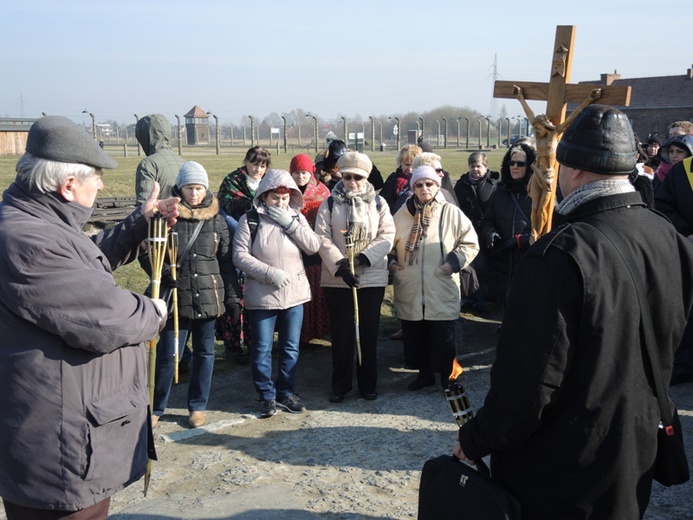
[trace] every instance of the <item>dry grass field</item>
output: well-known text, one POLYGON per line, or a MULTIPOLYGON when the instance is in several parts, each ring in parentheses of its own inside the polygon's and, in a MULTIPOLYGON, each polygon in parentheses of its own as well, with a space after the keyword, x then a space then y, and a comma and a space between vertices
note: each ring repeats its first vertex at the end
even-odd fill
MULTIPOLYGON (((216 191, 226 175, 241 165, 247 148, 231 147, 222 147, 218 156, 214 147, 183 147, 183 158, 197 161, 203 165, 209 174, 211 188, 216 191)), ((134 179, 137 166, 144 155, 138 156, 136 148, 129 146, 128 157, 124 157, 123 146, 108 146, 104 149, 118 162, 118 168, 106 171, 104 175, 105 188, 99 196, 134 196, 134 179)), ((453 184, 467 171, 467 159, 472 150, 450 148, 434 150, 442 157, 442 165, 450 173, 453 184)), ((148 281, 144 272, 134 263, 119 269, 116 273, 116 279, 120 285, 139 292, 143 291, 148 281)), ((393 145, 392 150, 371 152, 368 147, 364 150, 378 167, 384 178, 395 170, 397 154, 393 145)), ((4 191, 12 182, 15 176, 15 166, 19 156, 0 156, 0 191, 4 191)), ((288 169, 292 156, 302 152, 315 156, 314 148, 309 149, 296 147, 292 153, 291 146, 288 154, 283 154, 283 148, 278 156, 276 146, 272 151, 272 166, 276 168, 288 169)), ((498 150, 487 151, 491 169, 499 170, 505 148, 498 150)))

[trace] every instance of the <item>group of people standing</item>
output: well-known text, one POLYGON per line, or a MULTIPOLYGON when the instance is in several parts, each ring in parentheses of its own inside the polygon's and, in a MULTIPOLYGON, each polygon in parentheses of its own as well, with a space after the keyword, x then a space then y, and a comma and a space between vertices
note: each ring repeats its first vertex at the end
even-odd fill
POLYGON ((13 182, 0 202, 0 392, 0 491, 8 520, 39 518, 106 519, 112 494, 142 477, 155 453, 151 427, 164 411, 171 382, 168 302, 117 287, 111 271, 140 256, 150 220, 158 213, 178 235, 180 254, 162 274, 162 283, 179 290, 182 339, 192 334, 193 356, 188 402, 190 426, 204 425, 218 319, 223 314, 229 326, 248 325, 253 379, 266 418, 281 408, 294 413, 304 411, 294 382, 305 306, 320 288, 326 303, 334 348, 330 401, 341 402, 349 391, 358 347, 357 386, 363 399, 377 399, 376 340, 384 291, 391 273, 397 314, 402 321, 406 363, 420 372, 410 386, 411 391, 434 384, 435 373, 446 374, 454 357, 454 324, 460 313, 459 275, 476 259, 480 239, 490 253, 507 252, 513 275, 491 375, 491 387, 482 408, 460 428, 452 453, 469 462, 490 454, 494 478, 519 498, 524 518, 642 518, 648 504, 662 416, 654 389, 653 356, 658 356, 663 379, 670 378, 673 354, 687 333, 693 301, 693 181, 693 154, 685 137, 664 144, 661 159, 672 166, 654 192, 655 203, 670 219, 650 210, 632 182, 639 150, 626 115, 610 107, 591 104, 572 121, 558 145, 560 200, 555 228, 528 248, 526 185, 535 155, 531 146, 512 146, 504 157, 498 184, 489 198, 485 157, 472 154, 468 177, 452 190, 439 157, 431 152, 406 153, 379 195, 370 181, 374 167, 367 155, 343 149, 330 173, 333 189, 322 188, 309 156, 295 156, 288 171, 270 168, 269 152, 251 148, 242 169, 227 176, 217 197, 210 192, 208 174, 200 163, 178 161, 168 147, 164 119, 150 115, 138 122, 137 134, 148 155, 136 172, 139 208, 113 228, 88 238, 82 231, 103 183, 103 171, 118 166, 82 129, 66 118, 48 115, 33 124, 13 182), (154 406, 148 409, 146 342, 159 333, 154 406), (279 341, 279 371, 273 381, 270 357, 276 329, 279 341), (175 170, 175 180, 166 185, 159 176, 166 168, 175 170), (644 322, 651 321, 655 345, 644 334, 644 322), (310 266, 320 267, 319 285, 309 271, 310 266), (526 253, 516 269, 513 253, 526 253), (475 206, 468 216, 456 204, 475 206), (639 290, 638 278, 647 279, 647 291, 639 290))
MULTIPOLYGON (((178 231, 179 245, 178 278, 173 282, 165 266, 162 287, 176 287, 182 296, 180 347, 184 347, 189 332, 193 338, 193 354, 188 396, 189 422, 192 427, 202 426, 211 383, 214 337, 224 342, 225 354, 239 363, 250 361, 253 381, 261 402, 261 417, 271 417, 280 408, 296 414, 306 409, 294 386, 300 344, 331 335, 332 373, 329 401, 339 403, 352 391, 354 375, 360 396, 367 400, 377 399, 377 341, 382 302, 388 282, 394 284, 395 308, 405 331, 404 355, 406 364, 420 373, 409 386, 411 391, 431 385, 436 372, 446 384, 459 339, 452 333, 460 308, 459 272, 469 266, 479 250, 475 228, 458 206, 448 174, 441 168, 440 157, 417 146, 405 147, 397 161, 406 168, 393 172, 395 201, 379 193, 378 185, 386 196, 393 182, 384 182, 368 155, 348 150, 343 142, 333 138, 316 164, 306 153, 293 157, 288 171, 272 169, 270 152, 258 146, 248 149, 242 166, 225 177, 215 197, 210 190, 206 170, 196 162, 176 163, 160 131, 158 148, 143 142, 144 151, 152 150, 145 163, 173 164, 177 169, 176 182, 169 185, 172 194, 181 198, 181 215, 174 231, 178 231), (273 379, 272 354, 275 330, 278 334, 278 366, 273 379)), ((170 319, 159 341, 153 415, 154 425, 165 412, 172 379, 173 339, 170 319)), ((155 115, 140 121, 141 133, 154 142, 152 127, 163 123, 155 115)), ((138 193, 146 191, 144 180, 163 176, 164 167, 151 175, 138 170, 138 193)))

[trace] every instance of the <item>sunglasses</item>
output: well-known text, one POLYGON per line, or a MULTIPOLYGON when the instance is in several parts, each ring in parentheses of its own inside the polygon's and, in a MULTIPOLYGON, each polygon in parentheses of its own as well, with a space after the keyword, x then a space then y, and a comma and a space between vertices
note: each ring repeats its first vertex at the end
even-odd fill
POLYGON ((512 160, 508 162, 509 166, 513 166, 517 165, 519 167, 524 167, 526 166, 526 162, 524 161, 516 161, 512 160))
POLYGON ((348 181, 354 180, 354 181, 358 182, 364 179, 364 177, 359 175, 347 174, 343 176, 343 180, 348 181))
POLYGON ((414 188, 419 189, 423 188, 424 186, 429 188, 435 185, 438 185, 434 182, 430 181, 425 181, 427 182, 419 182, 414 185, 414 188))

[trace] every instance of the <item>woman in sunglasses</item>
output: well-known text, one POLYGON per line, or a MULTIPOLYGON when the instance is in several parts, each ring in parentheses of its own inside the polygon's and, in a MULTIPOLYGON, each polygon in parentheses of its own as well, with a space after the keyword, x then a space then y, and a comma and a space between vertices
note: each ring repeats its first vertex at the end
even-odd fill
POLYGON ((430 165, 422 165, 415 169, 410 180, 412 194, 394 216, 395 230, 394 245, 389 267, 393 274, 395 308, 402 325, 406 366, 419 369, 419 375, 406 387, 412 392, 435 384, 435 373, 441 374, 441 385, 446 388, 456 350, 455 324, 459 317, 460 297, 459 272, 470 264, 479 250, 477 235, 471 222, 457 206, 438 197, 442 178, 430 165))
POLYGON ((352 388, 356 341, 355 324, 354 287, 358 304, 359 331, 361 356, 356 371, 358 390, 365 400, 377 399, 377 363, 376 349, 381 306, 388 281, 387 256, 392 246, 394 226, 388 206, 367 179, 372 169, 372 163, 368 156, 359 152, 347 151, 336 161, 342 178, 335 186, 330 197, 321 204, 316 218, 315 231, 322 241, 319 252, 322 259, 321 284, 330 315, 333 366, 332 387, 329 400, 336 403, 342 402, 352 388), (353 248, 354 272, 350 266, 347 237, 353 248))
POLYGON ((501 167, 501 181, 489 200, 481 226, 480 242, 489 252, 489 300, 504 304, 506 295, 512 276, 522 257, 528 248, 531 229, 531 211, 532 201, 527 192, 527 186, 533 171, 531 167, 535 160, 536 154, 533 148, 524 144, 512 146, 504 156, 501 167))

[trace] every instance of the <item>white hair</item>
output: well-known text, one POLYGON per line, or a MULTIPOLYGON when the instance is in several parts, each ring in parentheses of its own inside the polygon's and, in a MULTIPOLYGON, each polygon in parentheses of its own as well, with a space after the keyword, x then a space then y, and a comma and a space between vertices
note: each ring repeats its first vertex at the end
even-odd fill
POLYGON ((425 165, 432 166, 435 161, 441 162, 441 156, 431 152, 422 152, 414 157, 412 165, 412 168, 415 169, 420 166, 425 165))
POLYGON ((70 163, 54 161, 33 156, 26 152, 19 160, 16 166, 17 180, 22 180, 29 184, 30 188, 34 188, 43 193, 47 193, 56 192, 64 180, 70 176, 75 176, 79 182, 83 182, 88 178, 96 173, 97 169, 91 166, 77 163, 70 163))

